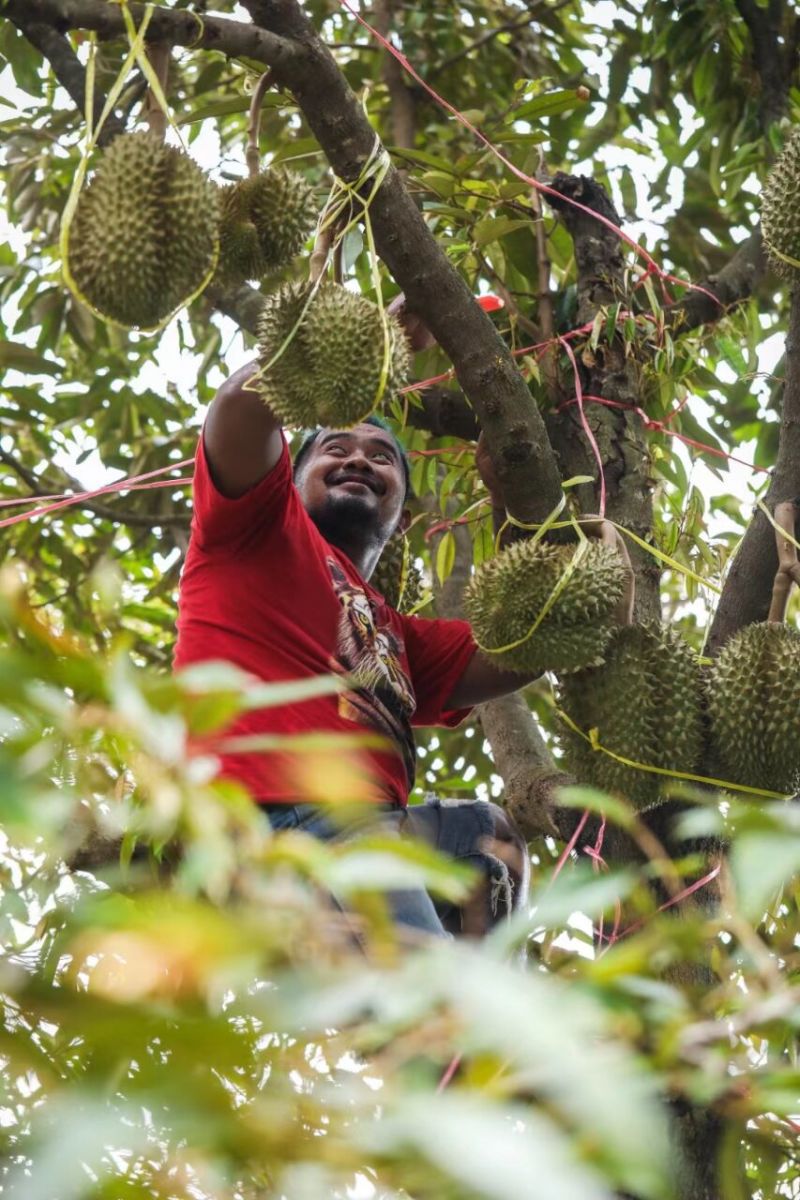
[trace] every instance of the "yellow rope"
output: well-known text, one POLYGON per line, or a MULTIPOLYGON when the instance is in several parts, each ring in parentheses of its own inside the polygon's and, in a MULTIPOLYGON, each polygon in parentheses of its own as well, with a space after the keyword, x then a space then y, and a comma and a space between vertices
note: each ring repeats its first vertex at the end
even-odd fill
POLYGON ((555 703, 555 711, 558 717, 574 732, 590 744, 593 750, 602 752, 626 767, 677 779, 709 785, 726 790, 740 792, 764 798, 784 800, 790 798, 785 794, 766 790, 701 775, 662 768, 639 762, 618 754, 602 744, 599 740, 599 729, 593 728, 587 733, 583 730, 555 703))

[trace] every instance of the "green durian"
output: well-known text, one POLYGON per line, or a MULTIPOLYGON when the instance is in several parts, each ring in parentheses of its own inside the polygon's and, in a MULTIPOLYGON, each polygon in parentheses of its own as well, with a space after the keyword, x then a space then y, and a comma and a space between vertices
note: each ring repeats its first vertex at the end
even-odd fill
POLYGON ((213 266, 218 252, 218 190, 194 161, 180 149, 166 145, 151 134, 142 132, 119 135, 105 152, 89 184, 79 198, 68 238, 68 266, 77 288, 93 308, 122 325, 150 328, 159 324, 198 290, 213 266))
POLYGON ((222 213, 220 225, 220 277, 232 281, 259 280, 268 272, 282 267, 298 253, 314 228, 317 216, 314 188, 298 173, 281 168, 271 168, 258 175, 222 189, 222 213))
POLYGON ((712 742, 722 778, 742 785, 789 794, 800 791, 800 632, 777 622, 748 625, 729 640, 712 666, 708 682, 712 742))
POLYGON ((336 283, 324 282, 314 291, 309 283, 288 283, 266 298, 259 321, 258 332, 260 375, 257 383, 263 399, 282 422, 291 427, 326 426, 340 429, 355 425, 393 395, 406 379, 410 357, 402 328, 394 317, 382 316, 376 304, 336 283), (388 364, 384 375, 385 330, 388 335, 388 364))
POLYGON ((220 187, 220 204, 221 212, 219 232, 220 248, 216 279, 227 285, 237 285, 247 280, 259 280, 265 273, 266 269, 261 251, 257 229, 243 203, 239 184, 220 187))
POLYGON ((533 633, 526 637, 575 557, 576 546, 527 541, 517 542, 483 564, 474 574, 465 592, 464 607, 479 645, 487 651, 498 650, 491 658, 501 667, 525 673, 550 671, 565 672, 577 670, 602 661, 603 653, 614 626, 614 610, 623 593, 625 579, 623 563, 617 551, 597 541, 589 541, 561 591, 533 633))
POLYGON ((422 599, 424 592, 424 581, 420 571, 408 552, 404 534, 395 534, 386 544, 376 567, 370 580, 371 585, 382 594, 388 605, 402 612, 411 612, 422 599))
POLYGON ((800 188, 800 130, 796 130, 790 137, 767 178, 761 197, 761 221, 763 238, 772 266, 778 274, 790 280, 796 280, 800 274, 800 210, 797 199, 800 188), (792 265, 787 259, 796 260, 798 265, 792 265))
MULTIPOLYGON (((607 749, 631 761, 673 771, 698 774, 704 746, 702 674, 697 654, 674 632, 655 624, 619 627, 607 647, 604 664, 565 677, 559 681, 558 697, 561 710, 586 734, 596 728, 598 742, 607 749)), ((581 782, 610 793, 622 794, 638 811, 657 805, 668 777, 624 765, 590 744, 562 720, 558 737, 564 752, 563 767, 581 782)))

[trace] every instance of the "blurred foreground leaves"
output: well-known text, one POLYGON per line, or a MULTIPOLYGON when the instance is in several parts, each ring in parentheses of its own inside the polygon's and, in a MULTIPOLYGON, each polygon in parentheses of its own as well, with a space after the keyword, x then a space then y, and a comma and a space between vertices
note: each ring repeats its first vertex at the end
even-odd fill
MULTIPOLYGON (((0 599, 9 645, 0 662, 3 956, 0 960, 3 1193, 28 1200, 127 1200, 134 1197, 294 1198, 343 1196, 610 1198, 619 1189, 653 1199, 673 1195, 669 1139, 671 1104, 712 1104, 743 1135, 748 1125, 775 1151, 783 1145, 798 1083, 791 1042, 800 1018, 800 989, 777 971, 778 957, 791 950, 791 922, 777 920, 761 935, 737 913, 732 882, 723 914, 654 915, 651 894, 633 872, 599 875, 580 864, 537 884, 533 908, 483 942, 400 947, 387 918, 380 891, 417 883, 456 901, 469 886, 469 875, 422 847, 374 836, 326 846, 298 833, 271 835, 257 809, 242 795, 211 781, 212 760, 187 755, 187 737, 225 722, 237 706, 271 699, 220 664, 172 681, 131 665, 120 645, 105 663, 31 610, 15 575, 7 574, 0 599), (609 931, 618 901, 640 920, 639 930, 588 956, 576 955, 576 912, 604 918, 609 931), (679 983, 683 963, 712 961, 708 990, 679 983), (455 1055, 460 1062, 446 1091, 437 1086, 455 1055), (348 906, 346 914, 325 899, 331 890, 348 906), (758 1054, 768 1036, 785 1049, 758 1054)), ((765 838, 795 839, 788 808, 770 813, 712 807, 697 810, 699 819, 739 823, 731 878, 741 858, 758 871, 765 838)), ((773 893, 788 872, 766 873, 773 893)))

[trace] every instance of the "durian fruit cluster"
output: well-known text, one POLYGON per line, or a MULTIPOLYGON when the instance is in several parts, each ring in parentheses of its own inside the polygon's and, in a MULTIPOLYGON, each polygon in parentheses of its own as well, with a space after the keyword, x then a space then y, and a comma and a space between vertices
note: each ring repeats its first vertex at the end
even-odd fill
POLYGON ((601 749, 594 749, 588 740, 563 723, 559 734, 564 754, 564 767, 582 783, 625 796, 638 811, 658 804, 667 777, 623 763, 613 756, 662 770, 695 774, 701 765, 704 743, 702 672, 697 655, 676 633, 655 623, 619 627, 611 640, 602 665, 561 678, 559 685, 559 707, 585 735, 594 729, 601 749))
POLYGON ((772 265, 778 274, 795 283, 800 277, 800 207, 796 201, 800 188, 800 130, 797 130, 789 139, 768 177, 761 197, 761 219, 763 239, 772 265))
POLYGON ((298 173, 281 168, 271 168, 257 175, 221 189, 220 254, 218 276, 223 283, 234 284, 247 280, 258 281, 268 273, 285 265, 299 252, 316 225, 317 207, 313 187, 298 173))
POLYGON ((80 293, 94 309, 124 326, 150 328, 157 326, 200 288, 214 266, 219 244, 219 218, 217 188, 184 151, 167 145, 149 132, 121 134, 106 150, 90 182, 79 197, 68 238, 68 268, 80 293))
POLYGON ((335 283, 324 281, 315 288, 309 283, 287 283, 266 298, 258 325, 259 367, 258 388, 266 404, 285 426, 301 428, 316 425, 342 429, 357 424, 400 389, 408 376, 409 350, 400 324, 366 298, 335 283))
POLYGON ((478 643, 501 668, 525 673, 570 672, 601 662, 614 626, 615 610, 625 587, 625 571, 617 550, 594 540, 587 543, 583 555, 575 559, 576 546, 528 541, 516 542, 482 565, 473 576, 465 592, 464 607, 478 643))
POLYGON ((712 742, 720 777, 734 783, 784 794, 800 792, 800 632, 782 624, 765 622, 748 626, 733 636, 715 661, 709 675, 708 687, 712 742))
POLYGON ((409 555, 405 534, 395 534, 386 544, 370 581, 371 585, 382 594, 387 604, 401 612, 410 613, 422 600, 424 592, 424 582, 421 572, 409 555))

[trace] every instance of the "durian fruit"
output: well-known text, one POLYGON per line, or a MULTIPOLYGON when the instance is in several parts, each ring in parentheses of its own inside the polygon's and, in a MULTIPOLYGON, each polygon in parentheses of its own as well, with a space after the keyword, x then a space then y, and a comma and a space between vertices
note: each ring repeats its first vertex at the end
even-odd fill
MULTIPOLYGON (((599 745, 633 762, 684 773, 698 773, 704 744, 702 679, 699 658, 675 632, 653 623, 620 627, 607 647, 603 665, 564 677, 559 682, 559 705, 585 735, 596 728, 599 745)), ((639 811, 657 804, 668 777, 625 765, 591 744, 561 721, 558 736, 564 751, 564 767, 581 782, 607 792, 621 794, 639 811)))
POLYGON ((356 424, 375 409, 377 403, 390 398, 406 379, 410 358, 403 331, 395 317, 382 315, 376 304, 338 284, 325 281, 314 292, 310 283, 288 283, 266 298, 259 321, 258 332, 260 373, 257 385, 264 400, 283 423, 293 427, 324 426, 342 429, 356 424), (389 345, 388 370, 381 394, 385 344, 384 320, 388 331, 389 345))
POLYGON ((625 586, 624 564, 616 550, 599 542, 589 541, 561 591, 533 633, 526 637, 575 557, 576 546, 527 541, 516 542, 482 565, 473 576, 465 592, 464 607, 478 644, 487 651, 498 650, 491 658, 501 667, 519 672, 574 671, 602 661, 604 649, 614 627, 614 611, 625 586))
POLYGON ((725 646, 711 668, 708 683, 712 741, 721 778, 743 785, 788 794, 800 791, 800 632, 779 623, 764 622, 748 626, 734 635, 725 646))
POLYGON ((81 193, 69 232, 68 266, 79 292, 97 311, 123 325, 153 328, 196 292, 213 266, 218 250, 218 190, 189 155, 146 132, 119 135, 106 150, 88 187, 81 193))
POLYGON ((423 597, 424 585, 422 574, 407 551, 405 535, 396 533, 386 544, 370 581, 371 585, 381 593, 389 606, 403 612, 411 612, 423 597))
POLYGON ((281 168, 271 169, 222 189, 222 213, 220 225, 220 276, 230 281, 259 280, 268 272, 282 267, 298 253, 316 224, 317 209, 313 187, 298 173, 281 168))
POLYGON ((796 280, 800 274, 800 266, 795 266, 785 260, 792 259, 800 263, 800 209, 797 202, 797 197, 800 190, 800 129, 791 136, 768 176, 761 198, 761 219, 763 238, 772 265, 778 274, 790 280, 796 280))

